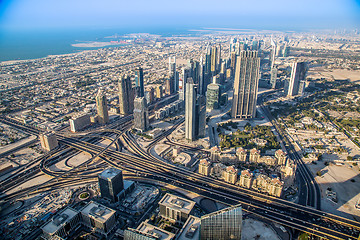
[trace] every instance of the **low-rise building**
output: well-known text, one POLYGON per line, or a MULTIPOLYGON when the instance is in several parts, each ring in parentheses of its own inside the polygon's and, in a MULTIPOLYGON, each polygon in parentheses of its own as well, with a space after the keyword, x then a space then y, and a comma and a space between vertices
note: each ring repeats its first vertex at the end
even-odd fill
POLYGON ((248 170, 245 170, 241 171, 241 172, 239 184, 241 186, 247 188, 251 188, 252 186, 253 178, 253 174, 248 170))
POLYGON ((277 160, 277 164, 280 165, 285 165, 287 157, 285 152, 280 149, 275 152, 275 156, 277 160))
POLYGON ((195 202, 178 196, 167 193, 166 193, 164 197, 159 201, 160 213, 161 216, 172 221, 184 223, 192 212, 195 205, 195 202))
POLYGON ((88 114, 84 113, 78 115, 76 115, 69 119, 70 126, 70 130, 73 132, 77 132, 87 127, 91 124, 90 117, 88 114))
POLYGON ((249 161, 251 163, 258 163, 259 161, 260 155, 260 151, 254 148, 250 150, 249 161))
POLYGON ((229 183, 235 184, 237 180, 238 169, 237 169, 233 166, 228 166, 226 169, 225 173, 224 171, 224 180, 229 183))
POLYGON ((69 207, 67 208, 66 208, 62 211, 54 216, 50 221, 41 227, 42 231, 43 231, 43 235, 46 239, 50 239, 54 238, 59 237, 62 239, 67 239, 67 238, 73 229, 74 230, 80 223, 81 218, 80 217, 79 212, 69 207))
POLYGON ((84 224, 88 227, 105 236, 109 236, 108 235, 114 227, 116 223, 115 219, 115 215, 116 211, 98 203, 91 201, 81 210, 81 213, 84 224))
POLYGON ((200 218, 193 216, 189 216, 188 220, 185 223, 183 227, 177 237, 176 240, 198 240, 200 235, 200 218))
POLYGON ((236 156, 237 156, 239 161, 243 163, 245 163, 247 158, 247 152, 242 148, 240 147, 236 149, 236 156))
POLYGON ((124 240, 150 240, 154 239, 159 240, 171 240, 175 239, 175 234, 162 229, 158 227, 152 225, 146 221, 140 224, 136 229, 137 230, 130 229, 129 228, 127 233, 125 233, 124 240))
POLYGON ((53 150, 54 149, 58 146, 58 142, 55 134, 50 132, 42 134, 39 136, 41 145, 44 150, 49 151, 53 150))
POLYGON ((201 159, 199 165, 199 173, 203 175, 208 176, 210 174, 211 168, 211 162, 210 162, 205 159, 201 159))

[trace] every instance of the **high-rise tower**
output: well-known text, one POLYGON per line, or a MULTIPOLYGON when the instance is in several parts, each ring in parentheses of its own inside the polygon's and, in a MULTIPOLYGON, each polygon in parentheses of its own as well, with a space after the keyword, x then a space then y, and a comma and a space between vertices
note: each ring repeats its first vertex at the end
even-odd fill
POLYGON ((290 79, 289 83, 288 94, 286 95, 290 96, 294 96, 299 94, 299 86, 301 81, 305 81, 306 73, 307 69, 306 62, 294 62, 292 66, 292 70, 290 79))
POLYGON ((136 95, 138 97, 144 97, 144 83, 143 74, 143 70, 140 66, 139 68, 135 70, 135 79, 136 95))
POLYGON ((100 191, 101 193, 101 197, 106 198, 114 202, 118 200, 117 196, 124 188, 122 171, 118 169, 114 168, 108 168, 98 175, 98 179, 100 191))
POLYGON ((188 78, 187 81, 186 85, 185 100, 185 138, 188 140, 195 140, 196 136, 195 135, 195 129, 196 123, 195 125, 196 118, 195 120, 196 114, 196 92, 195 85, 192 78, 188 78))
POLYGON ((129 114, 133 112, 134 103, 134 99, 132 85, 131 80, 129 76, 125 75, 119 81, 119 106, 120 114, 128 115, 129 114))
POLYGON ((148 130, 149 126, 148 110, 147 103, 145 97, 136 97, 134 101, 134 114, 133 112, 134 118, 134 128, 140 130, 140 131, 144 131, 148 130))
POLYGON ((109 118, 107 105, 107 101, 106 97, 103 93, 101 89, 100 89, 97 94, 96 99, 97 113, 99 117, 99 122, 102 124, 108 123, 109 122, 109 118))
POLYGON ((176 58, 175 56, 173 57, 169 57, 169 76, 172 82, 171 84, 173 85, 173 92, 177 92, 179 88, 177 75, 176 68, 176 58))
POLYGON ((256 105, 259 77, 260 59, 257 51, 241 51, 239 56, 237 57, 235 74, 234 87, 234 93, 231 114, 233 118, 239 118, 243 119, 255 117, 256 111, 256 105))

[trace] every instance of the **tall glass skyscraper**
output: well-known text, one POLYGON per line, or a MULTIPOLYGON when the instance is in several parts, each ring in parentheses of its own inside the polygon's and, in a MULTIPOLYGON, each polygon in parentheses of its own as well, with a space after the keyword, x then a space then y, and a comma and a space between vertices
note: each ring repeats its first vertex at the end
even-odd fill
POLYGON ((101 194, 101 197, 106 198, 114 202, 118 200, 117 196, 124 188, 122 171, 118 169, 112 168, 108 168, 98 175, 99 186, 101 194))
POLYGON ((246 119, 255 117, 256 113, 256 108, 257 94, 259 79, 260 59, 257 51, 241 51, 239 56, 237 58, 235 70, 234 93, 231 114, 233 118, 246 119))
POLYGON ((120 114, 128 115, 129 114, 133 112, 134 104, 134 99, 132 86, 130 77, 128 76, 123 76, 119 81, 119 106, 120 114))
POLYGON ((299 94, 299 88, 300 82, 305 80, 306 74, 307 69, 306 62, 294 62, 292 66, 292 70, 290 79, 289 83, 288 96, 294 96, 299 94))
POLYGON ((215 212, 205 215, 201 217, 200 234, 200 240, 233 240, 231 239, 237 240, 241 240, 242 222, 242 210, 241 205, 236 205, 231 207, 215 212))
POLYGON ((139 68, 135 70, 135 79, 136 93, 137 97, 144 97, 144 83, 143 74, 143 70, 140 66, 139 68))
POLYGON ((96 97, 97 115, 98 113, 99 118, 99 122, 102 124, 108 123, 109 122, 109 118, 107 106, 107 100, 105 95, 100 89, 96 97))

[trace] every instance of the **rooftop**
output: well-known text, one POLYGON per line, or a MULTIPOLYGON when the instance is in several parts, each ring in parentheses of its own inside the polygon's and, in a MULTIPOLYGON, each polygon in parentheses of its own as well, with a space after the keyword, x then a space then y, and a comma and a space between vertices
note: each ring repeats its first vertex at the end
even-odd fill
POLYGON ((89 217, 96 220, 97 221, 102 222, 106 222, 110 217, 114 215, 116 211, 100 204, 95 202, 89 202, 81 211, 81 213, 88 216, 89 217))
POLYGON ((71 221, 78 213, 77 211, 71 208, 66 208, 61 212, 53 217, 50 222, 49 222, 45 225, 42 228, 43 231, 48 233, 51 235, 53 234, 63 226, 67 223, 71 221))
POLYGON ((100 177, 104 179, 110 180, 119 174, 123 172, 122 171, 118 169, 114 168, 107 168, 109 169, 105 169, 101 174, 100 172, 99 177, 100 177))
POLYGON ((160 240, 171 240, 175 238, 175 234, 173 233, 168 232, 164 230, 150 224, 146 222, 143 222, 135 229, 146 234, 148 234, 160 240))
POLYGON ((189 216, 189 217, 185 223, 177 239, 178 240, 199 239, 200 231, 200 218, 193 216, 189 216))
POLYGON ((195 202, 190 200, 185 199, 178 196, 167 193, 166 193, 164 197, 160 200, 159 204, 169 207, 173 209, 177 209, 180 210, 185 213, 190 214, 191 211, 195 205, 195 202))

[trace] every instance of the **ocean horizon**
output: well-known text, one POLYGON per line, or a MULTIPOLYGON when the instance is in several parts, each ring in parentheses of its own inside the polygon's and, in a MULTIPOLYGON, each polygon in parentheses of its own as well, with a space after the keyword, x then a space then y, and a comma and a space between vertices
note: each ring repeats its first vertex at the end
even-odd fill
POLYGON ((165 37, 167 36, 183 34, 191 34, 191 32, 186 29, 175 28, 168 29, 164 28, 156 29, 148 28, 144 29, 140 28, 133 28, 129 29, 80 29, 58 30, 34 30, 30 31, 10 30, 0 30, 0 62, 16 60, 25 60, 43 58, 52 55, 59 55, 80 52, 86 50, 92 50, 111 47, 116 47, 116 45, 112 45, 97 47, 74 47, 72 44, 97 41, 102 42, 108 42, 112 39, 107 37, 115 35, 120 36, 133 33, 147 33, 160 35, 165 37))

